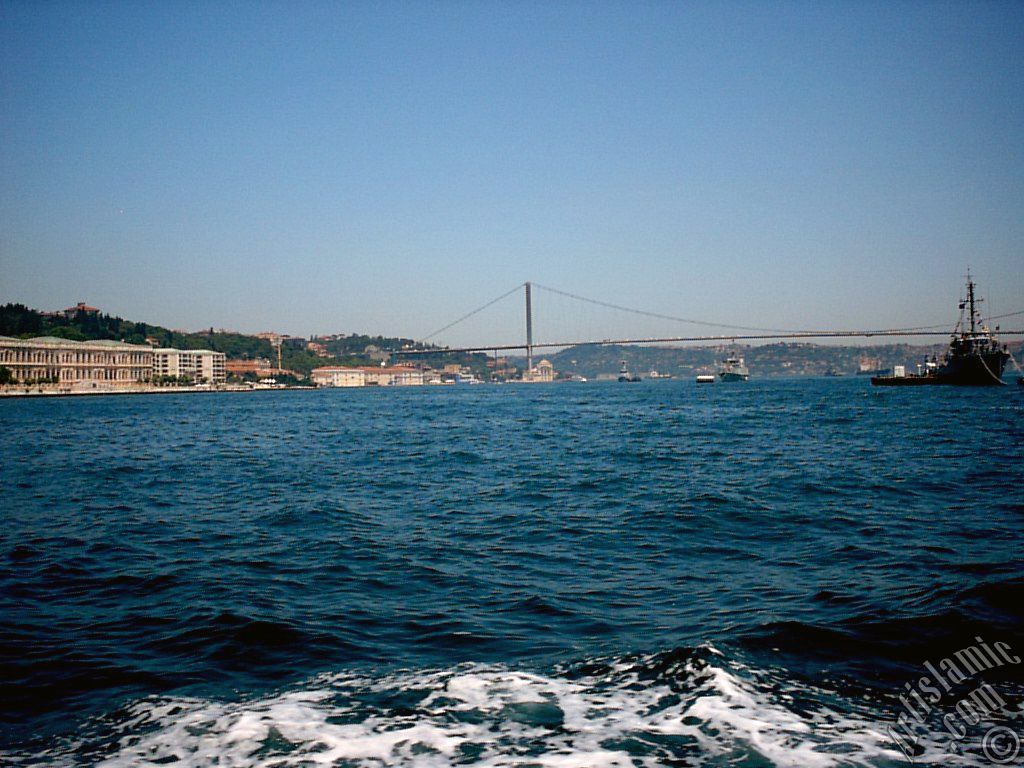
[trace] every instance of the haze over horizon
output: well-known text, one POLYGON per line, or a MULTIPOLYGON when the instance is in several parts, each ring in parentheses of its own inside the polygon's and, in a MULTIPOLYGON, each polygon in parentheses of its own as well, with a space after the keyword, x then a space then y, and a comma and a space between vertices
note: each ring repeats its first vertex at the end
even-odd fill
MULTIPOLYGON (((870 328, 951 323, 968 265, 993 314, 1024 309, 1024 5, 1008 3, 736 3, 260 4, 40 4, 0 1, 0 299, 51 310, 83 300, 115 315, 176 328, 217 328, 309 334, 354 331, 420 338, 525 280, 649 311, 745 326, 870 328)), ((544 335, 572 334, 586 322, 548 304, 544 335)), ((505 302, 494 317, 496 344, 515 334, 519 304, 505 302)), ((483 342, 480 325, 437 340, 452 344, 483 342)))

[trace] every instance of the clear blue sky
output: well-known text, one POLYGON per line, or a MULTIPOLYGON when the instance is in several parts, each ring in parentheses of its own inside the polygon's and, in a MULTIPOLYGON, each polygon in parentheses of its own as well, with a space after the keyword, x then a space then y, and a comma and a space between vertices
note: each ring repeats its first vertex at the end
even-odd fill
POLYGON ((995 311, 1024 310, 1024 4, 1008 2, 608 3, 0 2, 0 300, 56 309, 82 299, 115 314, 181 328, 221 327, 292 332, 372 331, 419 337, 524 280, 664 313, 751 325, 858 327, 936 323, 950 319, 969 263, 995 311))

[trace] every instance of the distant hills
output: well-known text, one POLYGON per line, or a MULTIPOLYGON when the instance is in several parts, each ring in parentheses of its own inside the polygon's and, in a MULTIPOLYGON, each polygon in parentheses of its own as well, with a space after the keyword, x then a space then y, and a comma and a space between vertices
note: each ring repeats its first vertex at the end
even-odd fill
MULTIPOLYGON (((756 346, 743 345, 676 347, 630 346, 588 346, 567 348, 547 357, 559 373, 577 373, 591 379, 603 374, 616 374, 623 360, 631 372, 646 374, 652 370, 687 377, 716 372, 721 361, 731 352, 744 357, 752 377, 820 376, 831 370, 842 375, 856 375, 862 358, 877 360, 880 367, 890 369, 895 365, 905 365, 911 371, 928 356, 945 354, 946 343, 923 346, 903 344, 868 346, 841 346, 781 342, 756 346)), ((1008 345, 1019 361, 1022 342, 1013 342, 1008 345)))
MULTIPOLYGON (((830 371, 844 375, 856 375, 862 358, 877 360, 879 367, 890 369, 895 365, 906 365, 911 371, 928 356, 945 354, 946 342, 930 345, 893 344, 861 347, 782 342, 757 346, 732 345, 677 347, 631 346, 620 345, 571 347, 546 356, 560 374, 577 373, 591 379, 617 373, 623 360, 630 371, 645 374, 653 370, 685 377, 717 371, 719 363, 732 351, 745 358, 752 377, 821 376, 830 371)), ((44 313, 16 303, 0 304, 0 335, 18 337, 53 336, 75 340, 109 339, 183 349, 209 349, 224 352, 229 359, 269 358, 276 363, 277 352, 268 339, 224 330, 183 332, 101 313, 93 309, 44 313)), ((410 339, 359 334, 338 334, 315 339, 327 357, 315 355, 302 343, 282 345, 282 367, 306 376, 314 367, 326 365, 373 365, 381 361, 380 352, 408 347, 427 348, 410 339)), ((439 354, 414 357, 415 362, 438 368, 450 361, 468 366, 483 379, 488 375, 486 354, 439 354)), ((1021 361, 1023 341, 1008 343, 1012 353, 1021 361)), ((525 357, 509 359, 516 366, 525 368, 525 357)), ((546 355, 536 354, 535 362, 546 355)))

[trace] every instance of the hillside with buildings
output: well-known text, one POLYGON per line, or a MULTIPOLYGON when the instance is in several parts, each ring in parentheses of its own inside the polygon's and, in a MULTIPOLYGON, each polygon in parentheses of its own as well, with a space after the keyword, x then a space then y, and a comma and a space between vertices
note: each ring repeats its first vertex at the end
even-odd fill
MULTIPOLYGON (((365 381, 377 384, 382 378, 373 370, 394 363, 394 349, 430 349, 410 339, 361 334, 335 334, 308 339, 271 332, 247 334, 224 330, 183 331, 109 315, 83 302, 58 311, 40 311, 18 303, 0 304, 0 336, 7 342, 7 378, 45 383, 68 380, 136 383, 137 379, 166 384, 235 381, 307 382, 315 369, 331 366, 366 370, 365 381), (147 361, 142 368, 102 367, 121 356, 138 362, 141 353, 147 361)), ((489 365, 485 355, 449 355, 442 353, 415 357, 415 368, 441 370, 453 364, 468 377, 490 380, 489 365)))
MULTIPOLYGON (((225 330, 181 331, 104 314, 97 308, 83 303, 62 310, 43 312, 18 304, 0 305, 0 377, 5 381, 30 381, 41 384, 96 384, 217 385, 232 382, 312 383, 321 386, 361 386, 500 381, 549 381, 560 378, 615 379, 623 363, 631 373, 647 377, 653 372, 680 377, 716 372, 724 357, 743 356, 753 378, 849 375, 901 365, 912 371, 928 357, 944 355, 946 344, 849 346, 778 342, 773 344, 672 347, 622 345, 570 347, 537 362, 532 372, 526 372, 526 358, 504 357, 492 359, 483 354, 449 353, 404 338, 342 333, 304 338, 269 332, 250 335, 225 330), (427 354, 395 355, 395 351, 413 349, 427 354)), ((1010 351, 1020 360, 1022 342, 1009 343, 1010 351)))
MULTIPOLYGON (((856 375, 860 370, 869 368, 891 370, 894 365, 904 365, 911 371, 928 356, 936 355, 941 358, 948 344, 920 345, 897 344, 864 346, 844 346, 781 342, 756 346, 744 345, 727 345, 680 347, 626 346, 591 346, 566 348, 551 356, 555 368, 563 375, 577 374, 592 379, 616 375, 624 360, 630 371, 645 375, 652 371, 686 377, 715 372, 723 359, 733 353, 743 357, 753 377, 774 377, 840 375, 856 375)), ((1007 344, 1015 357, 1020 361, 1022 341, 1007 344)))

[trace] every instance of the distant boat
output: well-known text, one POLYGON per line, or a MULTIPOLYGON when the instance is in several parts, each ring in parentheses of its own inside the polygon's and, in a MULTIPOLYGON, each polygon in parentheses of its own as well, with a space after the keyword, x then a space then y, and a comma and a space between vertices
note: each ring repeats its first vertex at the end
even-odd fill
POLYGON ((639 376, 629 372, 626 361, 621 361, 621 365, 618 377, 618 382, 638 382, 641 380, 639 376))
POLYGON ((673 374, 667 373, 660 373, 655 370, 651 370, 648 375, 648 379, 670 379, 674 378, 673 374))
POLYGON ((744 359, 740 357, 730 356, 723 363, 718 375, 723 382, 730 381, 747 381, 749 378, 749 372, 744 363, 744 359))
POLYGON ((699 374, 696 378, 696 383, 701 384, 713 384, 715 380, 715 376, 712 374, 699 374))
POLYGON ((1004 385, 1002 374, 1009 355, 1005 347, 1001 348, 994 334, 981 323, 975 306, 982 300, 975 298, 975 286, 968 273, 967 282, 967 299, 959 303, 960 317, 953 332, 947 352, 941 362, 934 358, 925 362, 923 371, 913 374, 906 374, 904 366, 896 366, 892 375, 871 377, 872 385, 885 386, 943 385, 978 386, 1004 385), (965 320, 965 308, 970 318, 965 320))

